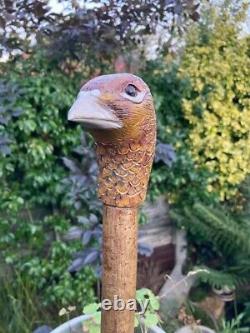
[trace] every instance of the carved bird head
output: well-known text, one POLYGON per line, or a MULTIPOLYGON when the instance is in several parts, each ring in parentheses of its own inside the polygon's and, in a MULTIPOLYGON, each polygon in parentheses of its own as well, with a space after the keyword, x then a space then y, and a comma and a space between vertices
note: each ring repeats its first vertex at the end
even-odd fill
POLYGON ((143 124, 147 122, 152 122, 155 118, 154 108, 151 94, 149 89, 142 79, 132 74, 123 73, 117 74, 103 75, 90 80, 82 87, 75 102, 72 106, 68 114, 68 120, 82 123, 93 135, 97 142, 106 142, 123 141, 129 139, 139 139, 143 134, 143 124))
POLYGON ((97 144, 97 156, 100 170, 99 179, 99 196, 105 204, 120 207, 131 207, 139 205, 145 198, 149 176, 153 160, 156 137, 156 123, 155 114, 152 97, 148 86, 138 77, 134 75, 124 73, 99 76, 87 82, 81 89, 76 100, 72 106, 68 114, 69 121, 81 122, 93 136, 97 144))

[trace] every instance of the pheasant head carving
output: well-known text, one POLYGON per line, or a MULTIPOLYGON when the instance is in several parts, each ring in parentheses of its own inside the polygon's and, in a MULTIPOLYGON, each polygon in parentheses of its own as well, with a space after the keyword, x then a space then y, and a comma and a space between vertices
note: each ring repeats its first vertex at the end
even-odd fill
POLYGON ((94 137, 97 147, 97 157, 100 170, 99 179, 99 198, 107 205, 119 207, 135 207, 144 201, 147 188, 148 180, 152 165, 156 138, 156 121, 154 107, 152 97, 148 86, 138 77, 133 74, 119 74, 103 75, 95 78, 87 82, 81 89, 76 100, 72 106, 68 114, 68 119, 72 121, 81 122, 94 137))

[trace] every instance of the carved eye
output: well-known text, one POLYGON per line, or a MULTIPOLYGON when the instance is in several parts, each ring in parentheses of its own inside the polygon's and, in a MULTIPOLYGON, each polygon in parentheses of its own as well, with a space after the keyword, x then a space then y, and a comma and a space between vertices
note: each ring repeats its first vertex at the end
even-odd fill
POLYGON ((136 97, 137 95, 138 90, 137 90, 136 86, 135 86, 132 84, 128 84, 126 88, 125 89, 125 93, 130 96, 132 97, 136 97))

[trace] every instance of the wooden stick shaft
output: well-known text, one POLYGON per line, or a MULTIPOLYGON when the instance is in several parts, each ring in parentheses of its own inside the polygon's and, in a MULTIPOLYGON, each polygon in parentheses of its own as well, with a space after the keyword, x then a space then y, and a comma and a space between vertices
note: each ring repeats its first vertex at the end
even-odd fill
MULTIPOLYGON (((124 301, 135 298, 136 286, 137 254, 137 208, 119 208, 104 205, 103 220, 103 267, 102 290, 102 299, 110 299, 113 303, 114 296, 118 297, 124 301)), ((112 306, 111 310, 102 310, 101 333, 134 333, 134 312, 127 309, 121 311, 117 310, 115 311, 112 306)))

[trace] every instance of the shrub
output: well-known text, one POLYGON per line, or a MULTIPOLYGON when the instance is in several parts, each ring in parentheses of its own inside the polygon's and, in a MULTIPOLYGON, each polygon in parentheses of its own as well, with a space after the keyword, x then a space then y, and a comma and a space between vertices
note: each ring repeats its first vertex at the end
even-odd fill
POLYGON ((250 64, 248 40, 240 35, 240 24, 244 16, 245 10, 244 5, 242 10, 235 15, 226 7, 219 13, 210 11, 207 15, 204 22, 191 29, 184 54, 178 74, 180 78, 186 78, 189 82, 182 103, 184 117, 189 126, 190 130, 186 139, 190 147, 193 160, 197 166, 205 166, 211 174, 208 180, 207 191, 212 192, 218 192, 221 200, 225 200, 237 193, 237 187, 246 177, 249 173, 250 155, 250 100, 249 95, 250 73, 250 64))
POLYGON ((150 189, 150 196, 155 197, 162 193, 166 194, 170 203, 181 205, 185 202, 187 204, 191 204, 197 200, 203 200, 207 202, 215 202, 217 198, 217 193, 209 193, 207 190, 208 180, 211 173, 206 167, 197 165, 193 160, 190 150, 190 145, 187 140, 190 130, 189 125, 184 115, 182 105, 182 100, 184 95, 189 88, 189 82, 184 78, 180 78, 178 74, 179 64, 173 60, 167 61, 163 58, 156 61, 148 63, 147 67, 143 73, 143 76, 150 85, 154 98, 157 113, 158 133, 158 137, 160 141, 173 146, 175 153, 175 158, 170 168, 161 161, 157 161, 154 165, 151 176, 150 189))
POLYGON ((78 75, 73 75, 69 80, 65 72, 52 63, 45 59, 39 54, 26 59, 17 59, 14 67, 10 64, 5 64, 1 81, 6 93, 1 95, 2 115, 3 119, 0 124, 0 134, 5 135, 5 148, 1 150, 4 157, 0 159, 0 176, 1 180, 0 207, 1 212, 0 221, 0 246, 2 254, 6 263, 20 273, 25 280, 29 279, 31 285, 35 286, 43 304, 56 304, 59 308, 63 305, 72 304, 85 304, 94 299, 93 287, 96 280, 90 270, 86 269, 80 272, 73 278, 67 270, 72 256, 76 252, 82 249, 81 241, 65 242, 64 235, 70 227, 76 211, 74 207, 66 207, 64 199, 68 190, 62 185, 62 181, 68 176, 68 172, 63 163, 63 156, 73 156, 73 151, 79 144, 82 131, 79 126, 70 125, 66 120, 67 112, 74 98, 80 81, 78 75), (9 110, 13 111, 13 117, 9 117, 9 110))

